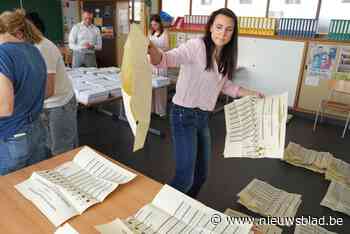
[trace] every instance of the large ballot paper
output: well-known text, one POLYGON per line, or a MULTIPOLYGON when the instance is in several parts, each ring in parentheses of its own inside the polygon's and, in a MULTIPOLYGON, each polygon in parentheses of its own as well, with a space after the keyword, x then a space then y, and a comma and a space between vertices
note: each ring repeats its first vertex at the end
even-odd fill
POLYGON ((149 43, 148 39, 144 36, 139 26, 132 24, 130 32, 124 48, 123 58, 121 72, 122 88, 123 104, 124 102, 125 113, 130 126, 135 137, 133 150, 135 151, 143 148, 149 127, 150 122, 151 110, 152 86, 152 69, 147 56, 148 43, 149 43))
POLYGON ((287 93, 282 94, 283 95, 270 96, 263 98, 248 96, 237 100, 225 106, 226 136, 225 148, 224 153, 224 157, 237 157, 260 158, 266 157, 283 159, 286 129, 287 111, 288 113, 287 93))
POLYGON ((111 223, 97 226, 96 227, 100 232, 101 234, 118 233, 163 234, 179 234, 177 233, 190 234, 209 233, 213 234, 217 233, 238 234, 248 234, 253 224, 240 222, 234 223, 229 221, 230 219, 225 215, 208 207, 167 185, 166 184, 156 196, 153 201, 142 208, 134 215, 122 221, 118 219, 111 223))
POLYGON ((98 154, 88 147, 84 147, 74 158, 73 160, 65 163, 51 170, 37 171, 32 174, 30 178, 14 186, 25 198, 29 200, 57 227, 72 217, 81 214, 87 209, 93 205, 102 201, 121 184, 125 184, 135 178, 135 174, 111 162, 98 154))

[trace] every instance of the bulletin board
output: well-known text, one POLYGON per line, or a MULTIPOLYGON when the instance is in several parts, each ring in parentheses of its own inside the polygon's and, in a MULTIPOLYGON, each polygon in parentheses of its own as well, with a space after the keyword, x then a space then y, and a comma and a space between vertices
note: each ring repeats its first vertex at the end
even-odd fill
MULTIPOLYGON (((300 90, 297 108, 299 110, 309 112, 313 112, 317 111, 322 100, 327 98, 329 96, 330 92, 328 85, 328 81, 331 79, 350 79, 350 43, 314 42, 309 42, 307 56, 306 64, 300 84, 300 90)), ((334 100, 350 104, 350 98, 343 95, 334 95, 334 100)), ((347 115, 329 110, 326 110, 326 114, 331 117, 342 118, 347 115)))

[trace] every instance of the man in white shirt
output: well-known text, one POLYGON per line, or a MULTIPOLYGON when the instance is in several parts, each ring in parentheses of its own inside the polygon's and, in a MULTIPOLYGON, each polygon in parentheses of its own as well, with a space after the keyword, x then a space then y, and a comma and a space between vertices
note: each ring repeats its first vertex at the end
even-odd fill
POLYGON ((93 14, 87 11, 84 11, 82 17, 83 21, 75 25, 74 25, 69 35, 69 48, 73 50, 73 54, 72 67, 74 68, 83 66, 90 67, 96 67, 97 65, 96 61, 95 50, 102 50, 102 40, 101 35, 99 30, 96 26, 92 24, 93 14))
MULTIPOLYGON (((77 112, 77 104, 72 85, 68 77, 61 53, 55 44, 46 38, 42 36, 32 24, 31 24, 26 27, 31 27, 31 32, 36 32, 37 38, 34 42, 45 61, 47 70, 46 95, 44 103, 44 109, 41 115, 41 120, 44 126, 46 133, 46 145, 50 155, 57 155, 75 148, 78 146, 77 112)), ((35 26, 39 26, 44 23, 37 14, 34 18, 32 14, 27 14, 26 18, 30 20, 35 26)))

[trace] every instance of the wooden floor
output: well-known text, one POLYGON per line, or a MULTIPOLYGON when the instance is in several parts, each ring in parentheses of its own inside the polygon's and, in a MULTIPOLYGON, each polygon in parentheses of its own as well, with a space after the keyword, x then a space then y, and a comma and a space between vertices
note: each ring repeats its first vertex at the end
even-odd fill
MULTIPOLYGON (((325 217, 342 218, 345 225, 339 226, 327 226, 326 229, 339 233, 350 233, 350 217, 321 206, 320 202, 326 193, 329 183, 319 174, 301 168, 295 167, 276 159, 262 159, 258 160, 248 159, 224 159, 222 155, 224 147, 225 133, 225 124, 223 111, 213 116, 210 121, 213 149, 213 153, 210 168, 210 177, 199 195, 198 200, 215 209, 223 211, 227 208, 232 208, 254 216, 259 217, 236 202, 237 198, 236 194, 248 184, 254 177, 265 181, 276 187, 294 193, 302 194, 302 203, 298 211, 297 216, 325 217)), ((162 130, 167 135, 163 138, 149 134, 144 149, 136 153, 132 153, 133 137, 127 123, 114 120, 110 117, 89 109, 79 111, 79 132, 81 145, 89 145, 123 163, 160 182, 165 183, 170 180, 174 172, 174 161, 172 157, 172 151, 168 119, 152 118, 151 126, 162 130)), ((290 140, 310 149, 331 152, 337 157, 350 163, 350 130, 344 139, 340 138, 343 128, 325 123, 319 125, 316 133, 312 132, 313 120, 295 116, 287 126, 286 146, 290 140)), ((283 227, 285 233, 294 233, 294 227, 283 227)), ((113 103, 105 108, 115 110, 117 105, 113 103)))

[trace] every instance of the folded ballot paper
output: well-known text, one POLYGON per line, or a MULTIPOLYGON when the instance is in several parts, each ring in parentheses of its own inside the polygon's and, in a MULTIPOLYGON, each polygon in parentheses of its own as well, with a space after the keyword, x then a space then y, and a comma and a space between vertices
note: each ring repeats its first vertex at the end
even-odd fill
POLYGON ((241 218, 241 217, 245 218, 249 218, 254 220, 254 224, 256 225, 256 229, 262 233, 265 234, 280 234, 282 233, 282 229, 275 225, 270 225, 266 224, 264 225, 259 222, 258 218, 253 218, 243 213, 242 213, 229 208, 225 210, 224 214, 229 215, 227 216, 241 218))
POLYGON ((334 158, 330 163, 327 169, 325 174, 325 178, 328 180, 336 181, 337 182, 345 185, 349 187, 350 187, 350 164, 346 162, 339 159, 334 158))
POLYGON ((314 150, 308 149, 305 148, 299 145, 292 142, 290 142, 285 150, 283 160, 295 166, 301 167, 320 173, 325 173, 328 169, 332 163, 334 159, 333 155, 327 152, 319 152, 314 150))
POLYGON ((263 98, 249 96, 236 100, 225 106, 226 136, 224 155, 224 157, 239 157, 258 158, 269 157, 283 159, 286 129, 287 111, 288 113, 287 93, 282 94, 283 95, 270 96, 263 98))
POLYGON ((332 181, 329 186, 329 187, 325 196, 321 202, 321 205, 329 208, 335 211, 337 211, 341 212, 350 216, 350 187, 347 186, 343 184, 339 183, 335 181, 332 181))
POLYGON ((143 148, 145 142, 149 127, 151 115, 152 84, 152 68, 147 57, 147 52, 149 40, 145 36, 137 24, 132 24, 128 38, 125 44, 121 72, 122 90, 123 102, 126 116, 134 136, 134 143, 133 150, 135 151, 143 148))
MULTIPOLYGON (((246 207, 250 210, 257 213, 267 217, 295 217, 298 209, 301 203, 301 195, 297 194, 289 193, 280 189, 276 188, 269 184, 263 181, 257 179, 253 179, 238 195, 239 198, 238 202, 246 207)), ((285 225, 292 225, 289 223, 285 223, 285 225)), ((281 220, 287 222, 289 220, 281 220)))
POLYGON ((118 219, 108 224, 96 226, 96 229, 102 234, 134 233, 151 234, 168 234, 191 233, 195 234, 204 233, 225 233, 230 234, 234 233, 239 234, 247 234, 251 231, 252 224, 248 223, 236 223, 230 222, 228 216, 216 211, 193 199, 167 185, 165 185, 150 204, 146 205, 138 211, 135 215, 123 220, 118 219))
POLYGON ((337 234, 337 233, 329 231, 322 227, 317 225, 308 224, 304 225, 304 224, 302 225, 296 225, 295 229, 294 234, 337 234))
POLYGON ((79 151, 72 161, 67 162, 51 170, 39 171, 33 173, 30 178, 14 186, 24 197, 33 202, 36 207, 57 227, 72 217, 83 213, 86 209, 95 204, 101 202, 112 192, 117 188, 119 184, 125 184, 135 178, 135 174, 115 164, 101 156, 89 147, 85 147, 79 151))

